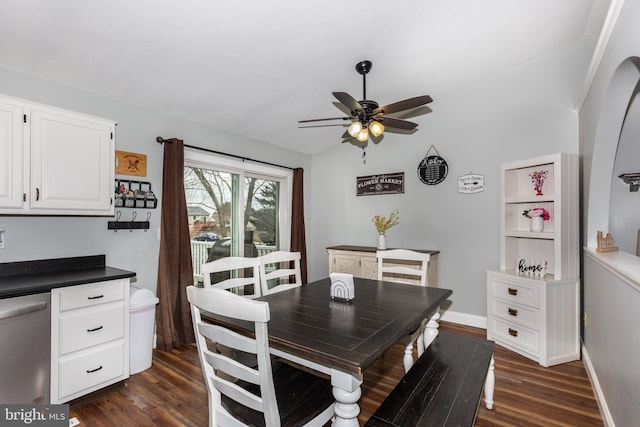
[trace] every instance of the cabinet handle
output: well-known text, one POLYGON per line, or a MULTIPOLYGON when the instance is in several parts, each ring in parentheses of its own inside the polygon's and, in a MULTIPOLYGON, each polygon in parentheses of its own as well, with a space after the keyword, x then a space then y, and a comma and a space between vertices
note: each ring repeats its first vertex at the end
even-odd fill
POLYGON ((103 329, 103 328, 102 324, 101 326, 91 329, 87 329, 87 332, 92 332, 97 331, 103 329))
POLYGON ((104 367, 100 366, 99 367, 91 370, 86 370, 87 373, 93 373, 98 371, 102 369, 104 367))
POLYGON ((100 295, 98 296, 91 296, 87 298, 90 300, 99 299, 104 297, 104 295, 100 295))
POLYGON ((512 316, 517 316, 518 314, 518 310, 516 309, 508 308, 508 313, 512 316))
POLYGON ((516 337, 518 336, 518 331, 510 328, 509 327, 508 332, 511 336, 516 337))
POLYGON ((39 188, 36 188, 36 201, 39 201, 39 188))
POLYGON ((518 290, 513 288, 508 288, 508 293, 511 295, 516 296, 518 292, 518 290))

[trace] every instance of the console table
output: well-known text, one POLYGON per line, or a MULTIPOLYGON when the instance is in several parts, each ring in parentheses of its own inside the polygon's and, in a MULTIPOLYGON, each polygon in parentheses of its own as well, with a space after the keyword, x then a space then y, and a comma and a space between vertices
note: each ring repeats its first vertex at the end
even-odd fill
MULTIPOLYGON (((375 247, 340 245, 338 246, 331 246, 326 249, 329 256, 329 273, 336 272, 352 274, 355 277, 377 280, 377 260, 376 256, 377 248, 375 247)), ((428 277, 428 286, 433 287, 437 287, 437 263, 439 251, 435 250, 428 250, 410 249, 415 251, 430 254, 430 260, 427 271, 428 277)))

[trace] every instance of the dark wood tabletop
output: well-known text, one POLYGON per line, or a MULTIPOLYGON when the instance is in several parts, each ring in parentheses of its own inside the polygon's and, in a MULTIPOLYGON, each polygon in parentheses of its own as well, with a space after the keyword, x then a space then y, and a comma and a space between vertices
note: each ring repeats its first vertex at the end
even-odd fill
MULTIPOLYGON (((440 304, 452 294, 451 290, 364 279, 354 277, 355 299, 350 303, 332 301, 330 297, 330 279, 326 278, 297 288, 265 296, 258 299, 269 302, 271 317, 268 326, 270 347, 329 368, 356 375, 360 375, 390 347, 418 327, 423 319, 431 316, 440 304)), ((215 323, 226 324, 244 333, 249 333, 253 326, 246 323, 203 314, 203 318, 215 323)))

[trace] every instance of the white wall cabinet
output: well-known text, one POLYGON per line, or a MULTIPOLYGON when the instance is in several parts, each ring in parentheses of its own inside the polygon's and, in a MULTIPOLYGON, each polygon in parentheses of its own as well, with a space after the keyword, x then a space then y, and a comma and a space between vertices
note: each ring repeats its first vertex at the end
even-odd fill
MULTIPOLYGON (((329 273, 336 272, 352 274, 355 277, 377 280, 377 262, 376 253, 377 249, 374 247, 367 247, 342 245, 342 246, 327 247, 327 251, 329 256, 329 273)), ((427 271, 427 282, 429 287, 437 287, 437 262, 439 251, 434 251, 428 250, 423 252, 430 253, 430 259, 427 271)), ((407 279, 411 282, 411 277, 407 279)))
POLYGON ((501 247, 500 270, 487 272, 487 337, 508 348, 547 366, 579 359, 579 262, 578 157, 574 154, 559 153, 547 156, 504 164, 501 168, 501 222, 500 235, 501 247), (550 219, 544 222, 544 231, 531 231, 529 219, 523 215, 524 210, 543 208, 550 212, 550 219), (541 276, 532 275, 520 269, 519 260, 523 260, 524 265, 535 265, 546 266, 545 274, 541 276), (535 191, 531 174, 546 170, 546 176, 540 192, 535 191))
POLYGON ((129 315, 130 279, 119 279, 110 281, 52 289, 51 294, 51 404, 64 403, 125 379, 129 377, 129 315))
POLYGON ((104 119, 8 97, 0 96, 0 146, 3 170, 0 174, 0 214, 29 215, 113 215, 114 210, 113 197, 115 149, 115 122, 104 119))

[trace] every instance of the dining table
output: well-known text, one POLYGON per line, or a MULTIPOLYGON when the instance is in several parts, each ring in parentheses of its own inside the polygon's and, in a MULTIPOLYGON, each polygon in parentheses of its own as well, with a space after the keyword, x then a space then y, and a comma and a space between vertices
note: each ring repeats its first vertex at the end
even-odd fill
MULTIPOLYGON (((349 302, 332 299, 330 295, 331 280, 327 278, 305 284, 299 287, 260 297, 255 300, 268 302, 270 311, 268 326, 270 353, 274 355, 330 376, 333 394, 336 400, 334 426, 358 426, 359 403, 364 372, 393 345, 405 338, 423 324, 423 320, 438 316, 439 306, 453 294, 451 290, 360 278, 354 277, 354 298, 349 302)), ((211 313, 202 313, 203 320, 225 326, 247 335, 252 335, 253 323, 217 316, 211 313)))

